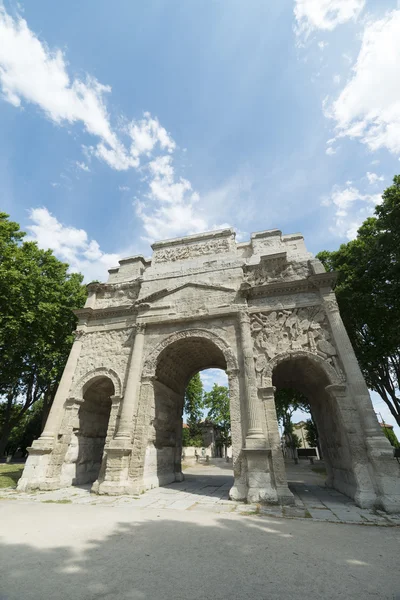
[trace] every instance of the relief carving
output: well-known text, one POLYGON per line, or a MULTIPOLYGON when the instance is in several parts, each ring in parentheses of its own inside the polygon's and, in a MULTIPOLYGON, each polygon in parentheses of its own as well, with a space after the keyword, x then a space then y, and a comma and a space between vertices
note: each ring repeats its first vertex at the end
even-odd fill
POLYGON ((231 244, 229 239, 217 239, 201 243, 191 244, 187 244, 177 247, 161 249, 154 252, 153 259, 158 263, 167 262, 171 262, 188 259, 210 254, 218 254, 221 252, 229 252, 231 249, 231 244))
POLYGON ((258 265, 254 267, 245 267, 244 272, 244 276, 245 282, 252 286, 256 286, 283 281, 293 281, 306 279, 310 273, 308 261, 287 262, 286 258, 277 258, 263 261, 258 265))
POLYGON ((98 309, 124 305, 133 303, 137 299, 139 292, 139 286, 130 284, 107 284, 98 287, 96 295, 96 303, 95 307, 98 309))
POLYGON ((254 345, 255 368, 260 386, 269 361, 279 354, 301 351, 311 352, 326 360, 340 374, 337 359, 337 353, 331 339, 326 314, 321 306, 310 307, 276 311, 255 313, 251 314, 251 329, 254 345))

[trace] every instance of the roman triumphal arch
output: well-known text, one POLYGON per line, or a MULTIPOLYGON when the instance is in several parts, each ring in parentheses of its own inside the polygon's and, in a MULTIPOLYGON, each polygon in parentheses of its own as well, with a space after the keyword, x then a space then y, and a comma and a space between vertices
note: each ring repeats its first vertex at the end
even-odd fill
POLYGON ((138 494, 147 489, 181 479, 182 408, 185 388, 192 374, 212 366, 226 371, 229 379, 232 428, 234 484, 230 492, 232 499, 274 503, 294 502, 287 483, 274 402, 275 389, 293 387, 307 394, 319 432, 328 474, 327 484, 352 497, 361 507, 380 507, 392 512, 400 511, 400 471, 390 446, 378 424, 365 383, 340 316, 333 289, 335 275, 325 272, 322 264, 307 252, 302 235, 284 235, 276 229, 252 234, 249 242, 236 243, 234 230, 228 229, 154 243, 152 259, 137 256, 119 261, 119 266, 110 270, 107 284, 89 283, 86 307, 75 312, 80 320, 71 352, 43 433, 33 444, 18 489, 50 489, 89 482, 98 494, 138 494))

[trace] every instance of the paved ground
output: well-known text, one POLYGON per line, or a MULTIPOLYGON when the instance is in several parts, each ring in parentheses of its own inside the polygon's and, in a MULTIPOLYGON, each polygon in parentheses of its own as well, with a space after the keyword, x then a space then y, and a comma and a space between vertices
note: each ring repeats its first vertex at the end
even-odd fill
POLYGON ((314 520, 280 519, 263 516, 244 516, 234 513, 212 514, 200 510, 164 509, 75 504, 48 504, 40 502, 14 502, 5 500, 0 503, 0 600, 99 600, 280 600, 291 598, 298 600, 376 599, 383 600, 400 600, 400 579, 398 565, 398 552, 400 545, 400 529, 320 522, 314 520))
MULTIPOLYGON (((305 518, 319 521, 356 523, 392 526, 400 524, 400 517, 358 508, 350 499, 336 491, 324 488, 324 476, 311 470, 308 461, 302 461, 296 466, 290 461, 286 465, 290 488, 294 494, 296 503, 294 507, 265 507, 261 505, 249 505, 230 501, 228 495, 233 480, 231 465, 221 461, 216 465, 208 465, 202 464, 186 469, 184 481, 148 491, 137 499, 130 497, 112 497, 91 495, 88 487, 77 487, 49 492, 37 492, 30 494, 22 494, 12 490, 0 490, 0 498, 14 499, 20 502, 31 502, 89 504, 111 506, 129 506, 137 508, 184 510, 213 513, 261 514, 272 517, 305 518)), ((320 468, 315 464, 314 469, 320 468)))

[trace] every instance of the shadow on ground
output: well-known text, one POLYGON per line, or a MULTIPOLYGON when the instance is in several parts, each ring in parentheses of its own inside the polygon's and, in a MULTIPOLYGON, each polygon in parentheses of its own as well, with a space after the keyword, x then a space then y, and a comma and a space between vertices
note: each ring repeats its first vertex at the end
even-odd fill
POLYGON ((297 521, 277 521, 252 517, 245 518, 166 511, 136 511, 126 508, 118 510, 100 506, 88 506, 41 504, 22 505, 5 501, 1 503, 2 531, 1 537, 0 600, 37 600, 57 598, 131 600, 203 600, 209 598, 214 600, 279 599, 287 598, 328 600, 377 598, 394 600, 399 587, 397 556, 399 530, 297 521))

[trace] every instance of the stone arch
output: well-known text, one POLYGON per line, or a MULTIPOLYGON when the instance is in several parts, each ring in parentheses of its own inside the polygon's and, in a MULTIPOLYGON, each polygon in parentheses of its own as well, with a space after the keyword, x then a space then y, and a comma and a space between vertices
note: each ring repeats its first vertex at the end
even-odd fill
POLYGON ((303 393, 308 400, 313 420, 317 426, 320 447, 327 473, 327 486, 335 488, 349 496, 355 498, 359 486, 358 481, 358 475, 353 456, 355 445, 350 443, 348 432, 348 410, 346 406, 348 390, 346 385, 342 378, 330 364, 321 357, 311 352, 301 351, 280 353, 268 365, 268 371, 272 385, 278 390, 284 388, 292 388, 303 393))
POLYGON ((219 335, 202 328, 190 328, 167 335, 145 358, 142 373, 142 385, 152 397, 151 401, 143 391, 142 402, 139 408, 138 419, 143 415, 147 421, 147 437, 140 450, 143 457, 143 485, 145 489, 182 479, 181 461, 182 449, 182 417, 185 388, 191 376, 203 369, 218 368, 226 371, 229 378, 232 429, 233 463, 234 469, 242 443, 240 432, 240 411, 239 370, 237 358, 229 345, 219 335), (151 406, 150 413, 145 414, 148 406, 151 406))
POLYGON ((148 377, 152 378, 156 376, 157 365, 159 356, 166 348, 179 340, 193 338, 201 338, 211 342, 223 353, 226 363, 226 368, 227 372, 233 372, 239 369, 237 360, 231 348, 220 336, 205 329, 196 328, 175 332, 162 340, 148 355, 144 361, 142 377, 148 377))
POLYGON ((281 363, 293 360, 306 358, 319 367, 325 374, 330 384, 335 385, 343 384, 344 380, 343 376, 337 372, 335 368, 324 359, 315 353, 303 350, 297 350, 295 351, 286 352, 278 354, 269 361, 264 372, 266 378, 271 378, 276 367, 281 363))
POLYGON ((120 377, 113 369, 102 367, 98 367, 82 376, 72 387, 70 395, 74 398, 83 399, 85 393, 90 386, 97 380, 104 378, 110 379, 114 387, 114 395, 121 397, 122 395, 122 385, 120 377))

